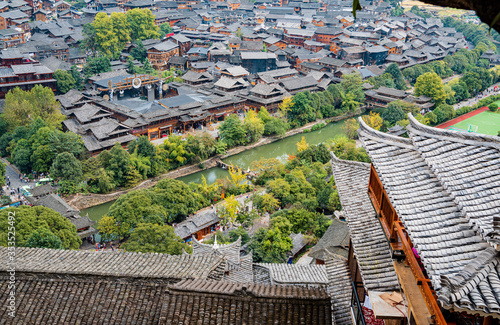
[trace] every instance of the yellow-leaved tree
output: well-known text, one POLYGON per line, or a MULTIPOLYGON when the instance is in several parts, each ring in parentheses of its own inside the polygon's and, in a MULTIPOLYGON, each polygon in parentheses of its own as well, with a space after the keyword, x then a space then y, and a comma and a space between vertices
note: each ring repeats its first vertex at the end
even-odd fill
POLYGON ((376 130, 380 130, 383 124, 383 120, 380 116, 380 114, 375 112, 371 111, 369 115, 367 115, 363 116, 363 120, 367 125, 376 130))
POLYGON ((304 135, 299 143, 298 141, 297 144, 297 151, 300 152, 304 151, 305 150, 309 147, 309 145, 306 141, 304 135))
POLYGON ((291 110, 291 109, 294 105, 293 99, 291 96, 288 96, 284 97, 282 102, 279 106, 279 110, 284 117, 288 116, 287 115, 287 112, 291 110))
POLYGON ((242 171, 237 168, 236 168, 231 165, 228 170, 230 175, 227 178, 228 181, 231 187, 236 187, 234 188, 239 189, 244 183, 246 178, 242 171))
POLYGON ((218 210, 218 214, 221 219, 222 219, 221 223, 225 225, 233 224, 236 219, 238 212, 240 208, 240 204, 238 200, 236 199, 234 195, 230 195, 232 196, 227 197, 222 204, 221 208, 218 210))

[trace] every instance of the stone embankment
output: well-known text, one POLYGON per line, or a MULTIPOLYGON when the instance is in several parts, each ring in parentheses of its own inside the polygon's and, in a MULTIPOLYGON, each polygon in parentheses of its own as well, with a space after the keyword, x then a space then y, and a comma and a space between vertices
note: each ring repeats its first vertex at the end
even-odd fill
POLYGON ((251 149, 277 141, 287 137, 301 133, 306 129, 308 129, 317 124, 340 121, 364 113, 365 109, 363 106, 354 112, 340 116, 319 120, 289 131, 282 137, 277 136, 265 137, 261 138, 258 142, 250 145, 233 148, 227 151, 226 154, 210 158, 204 161, 200 164, 195 164, 186 166, 151 179, 146 180, 132 188, 107 194, 78 194, 65 197, 67 203, 74 208, 80 210, 115 200, 120 196, 134 190, 149 188, 157 184, 159 180, 167 178, 177 178, 185 176, 211 168, 215 167, 221 163, 227 168, 227 164, 223 163, 221 160, 251 149), (199 167, 203 164, 204 168, 199 167))

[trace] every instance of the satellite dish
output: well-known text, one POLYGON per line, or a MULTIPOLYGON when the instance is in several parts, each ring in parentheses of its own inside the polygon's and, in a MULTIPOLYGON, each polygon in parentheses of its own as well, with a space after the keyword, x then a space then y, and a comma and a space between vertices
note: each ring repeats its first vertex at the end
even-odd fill
POLYGON ((136 78, 132 80, 132 84, 133 88, 137 89, 138 88, 140 87, 142 83, 140 79, 138 78, 136 78))
POLYGON ((105 101, 109 101, 109 94, 108 96, 107 94, 103 96, 103 98, 105 101))
POLYGON ((169 90, 168 89, 168 85, 167 84, 163 84, 162 87, 163 91, 169 90))

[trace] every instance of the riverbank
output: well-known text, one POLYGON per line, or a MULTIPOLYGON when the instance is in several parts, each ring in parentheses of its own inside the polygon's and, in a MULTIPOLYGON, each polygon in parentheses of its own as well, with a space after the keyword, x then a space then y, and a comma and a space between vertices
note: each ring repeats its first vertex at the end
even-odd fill
POLYGON ((74 208, 80 210, 103 204, 115 200, 120 196, 134 190, 149 188, 157 184, 161 179, 170 178, 177 178, 186 176, 206 170, 217 166, 216 160, 225 159, 234 156, 246 151, 278 141, 299 134, 317 124, 323 123, 338 122, 365 113, 364 107, 344 115, 315 121, 298 128, 287 131, 285 135, 281 137, 277 136, 263 137, 255 143, 245 146, 236 147, 228 150, 225 154, 212 157, 202 162, 205 168, 199 168, 200 164, 191 164, 178 169, 144 181, 132 188, 107 194, 85 194, 87 195, 78 194, 66 197, 65 199, 68 204, 74 208))

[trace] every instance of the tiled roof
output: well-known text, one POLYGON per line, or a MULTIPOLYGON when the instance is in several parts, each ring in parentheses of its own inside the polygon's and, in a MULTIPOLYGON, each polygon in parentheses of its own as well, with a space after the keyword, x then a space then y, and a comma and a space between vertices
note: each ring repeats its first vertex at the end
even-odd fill
MULTIPOLYGON (((172 255, 152 253, 141 253, 125 252, 107 253, 91 251, 62 250, 38 248, 31 248, 17 247, 16 252, 16 272, 45 273, 68 275, 84 275, 168 279, 178 280, 187 278, 196 279, 206 279, 213 276, 220 278, 221 274, 214 274, 220 265, 225 263, 222 257, 214 255, 197 257, 190 255, 172 255)), ((9 256, 7 247, 0 247, 0 272, 7 270, 9 256)))
POLYGON ((398 279, 394 267, 386 237, 378 219, 367 192, 370 168, 369 164, 339 159, 332 154, 332 168, 334 177, 343 211, 346 217, 352 243, 365 289, 379 291, 390 291, 398 288, 398 279))
MULTIPOLYGON (((8 309, 3 307, 0 313, 0 318, 8 324, 63 324, 67 323, 98 324, 183 324, 187 325, 204 324, 303 324, 326 325, 331 324, 331 311, 329 298, 324 290, 282 286, 244 285, 221 281, 205 280, 184 280, 175 284, 157 283, 151 279, 123 281, 115 279, 63 279, 48 274, 45 279, 24 276, 16 273, 16 318, 7 315, 8 309)), ((0 301, 6 305, 10 290, 8 281, 0 281, 0 301)))
POLYGON ((500 163, 500 141, 494 137, 435 129, 423 126, 410 116, 410 124, 407 128, 409 139, 401 138, 374 131, 360 120, 360 137, 372 161, 393 206, 406 228, 427 272, 439 299, 446 308, 478 312, 486 314, 500 313, 500 271, 498 254, 494 249, 497 245, 495 231, 495 222, 498 208, 496 202, 490 201, 499 195, 500 188, 497 184, 499 175, 496 171, 500 163))
POLYGON ((311 250, 308 255, 316 259, 323 260, 323 261, 328 257, 328 252, 336 254, 347 258, 347 248, 349 245, 349 232, 348 227, 346 223, 335 218, 323 236, 318 242, 311 250))
POLYGON ((349 268, 347 259, 341 256, 330 254, 330 256, 326 258, 325 262, 328 279, 328 291, 331 297, 333 314, 336 325, 353 325, 350 309, 351 311, 351 305, 352 287, 349 268))
POLYGON ((328 281, 325 265, 307 265, 295 264, 273 263, 257 263, 256 266, 268 269, 270 278, 272 284, 293 285, 317 285, 315 286, 327 285, 328 281))

